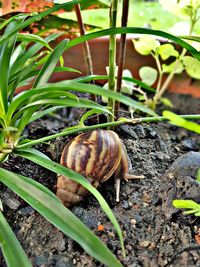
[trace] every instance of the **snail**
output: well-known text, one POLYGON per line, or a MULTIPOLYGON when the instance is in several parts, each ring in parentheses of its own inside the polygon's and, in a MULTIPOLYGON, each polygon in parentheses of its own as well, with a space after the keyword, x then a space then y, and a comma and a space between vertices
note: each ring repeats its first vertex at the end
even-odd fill
MULTIPOLYGON (((119 202, 120 179, 126 179, 124 180, 139 178, 144 178, 144 176, 137 176, 128 174, 128 157, 124 146, 119 137, 114 131, 108 130, 94 130, 94 131, 81 134, 76 137, 65 146, 60 159, 60 164, 69 168, 77 172, 89 180, 89 181, 96 189, 100 183, 102 183, 114 175, 116 186, 116 201, 119 202)), ((62 201, 64 205, 68 207, 81 201, 84 196, 88 194, 88 190, 76 182, 62 175, 58 175, 57 186, 56 184, 57 191, 56 193, 58 198, 62 201)))

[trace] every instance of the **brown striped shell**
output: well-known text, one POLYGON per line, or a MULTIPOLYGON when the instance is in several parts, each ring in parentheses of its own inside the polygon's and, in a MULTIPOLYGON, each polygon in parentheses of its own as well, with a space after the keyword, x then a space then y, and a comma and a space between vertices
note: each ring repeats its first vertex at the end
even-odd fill
MULTIPOLYGON (((122 144, 119 137, 115 132, 108 130, 94 130, 94 131, 81 134, 68 143, 65 147, 62 153, 61 157, 60 164, 65 166, 79 173, 88 179, 95 188, 101 183, 107 180, 116 172, 117 176, 125 176, 128 168, 127 157, 126 153, 123 148, 122 144)), ((77 203, 83 199, 83 197, 89 192, 84 187, 72 180, 64 176, 60 175, 57 182, 57 195, 66 206, 77 203)), ((126 177, 119 177, 124 178, 126 177)))

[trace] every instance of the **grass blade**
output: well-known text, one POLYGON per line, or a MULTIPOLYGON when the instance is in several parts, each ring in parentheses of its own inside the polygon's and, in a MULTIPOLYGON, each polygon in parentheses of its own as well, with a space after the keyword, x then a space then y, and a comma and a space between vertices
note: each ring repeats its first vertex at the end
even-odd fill
POLYGON ((136 101, 120 93, 113 92, 105 89, 99 86, 94 85, 90 84, 86 84, 78 82, 71 80, 67 80, 69 81, 63 81, 55 83, 50 84, 50 83, 43 87, 40 88, 42 89, 47 88, 50 90, 54 90, 58 89, 62 90, 62 88, 66 90, 70 90, 87 93, 94 94, 102 96, 109 98, 111 98, 129 106, 135 109, 137 109, 143 112, 151 115, 155 117, 156 113, 139 102, 136 101))
POLYGON ((16 154, 20 156, 28 159, 56 173, 64 175, 68 177, 73 180, 77 181, 79 183, 91 192, 95 197, 98 201, 102 209, 106 214, 110 220, 113 224, 119 237, 121 246, 123 251, 124 256, 125 254, 124 245, 122 232, 118 223, 110 208, 107 203, 101 195, 84 177, 77 173, 53 161, 48 159, 44 158, 42 153, 39 155, 38 153, 37 156, 34 149, 25 149, 23 150, 16 150, 16 154))
POLYGON ((52 51, 52 49, 49 45, 47 41, 43 38, 37 35, 24 33, 19 33, 17 37, 17 41, 22 42, 34 42, 39 43, 43 46, 52 51))
POLYGON ((65 49, 66 43, 67 45, 68 40, 63 40, 56 46, 46 62, 41 69, 34 83, 33 88, 42 86, 43 85, 48 81, 55 68, 57 63, 59 60, 65 49))
POLYGON ((23 115, 20 120, 19 123, 18 128, 20 132, 24 129, 29 122, 30 119, 35 112, 35 107, 40 106, 50 106, 48 105, 57 106, 76 107, 83 108, 87 108, 101 110, 101 111, 109 114, 112 115, 110 111, 104 106, 98 104, 89 100, 81 99, 76 100, 76 99, 69 98, 71 99, 49 99, 39 100, 31 103, 26 106, 25 106, 16 113, 12 119, 12 123, 14 124, 17 119, 21 116, 21 113, 23 115), (25 113, 28 112, 27 114, 25 113))
MULTIPOLYGON (((16 60, 15 64, 12 65, 10 71, 12 76, 15 72, 22 70, 21 69, 26 62, 36 54, 40 51, 39 50, 43 48, 43 45, 41 43, 37 43, 33 45, 32 45, 23 55, 16 60)), ((55 33, 46 37, 44 40, 48 43, 54 40, 59 37, 63 33, 55 33)))
MULTIPOLYGON (((1 95, 0 102, 1 108, 3 112, 6 112, 8 107, 7 99, 8 89, 9 70, 11 55, 16 41, 17 33, 15 33, 9 38, 11 39, 6 40, 1 44, 0 49, 0 68, 1 72, 0 87, 0 97, 1 95)), ((19 22, 19 20, 14 20, 10 22, 7 27, 4 34, 5 35, 13 30, 19 22)))
POLYGON ((30 267, 32 266, 19 242, 13 232, 3 215, 1 211, 0 212, 0 246, 7 264, 7 266, 12 267, 21 267, 23 266, 30 267))
POLYGON ((163 37, 167 39, 171 40, 178 44, 184 48, 196 58, 200 61, 200 55, 198 51, 192 46, 188 44, 188 43, 177 37, 171 34, 158 30, 154 30, 146 28, 132 27, 119 27, 117 28, 111 28, 103 30, 101 30, 91 33, 85 35, 80 37, 78 37, 72 40, 66 45, 66 49, 68 49, 78 44, 100 37, 116 34, 126 34, 130 33, 139 34, 146 34, 163 37))
MULTIPOLYGON (((0 168, 0 180, 32 206, 46 218, 55 226, 77 242, 83 247, 85 251, 98 260, 108 266, 123 267, 120 263, 116 258, 101 241, 69 210, 65 208, 61 202, 54 196, 54 197, 51 196, 51 192, 47 193, 50 191, 40 184, 32 180, 31 183, 29 178, 16 174, 0 168)), ((41 157, 42 160, 48 160, 45 158, 41 157)))

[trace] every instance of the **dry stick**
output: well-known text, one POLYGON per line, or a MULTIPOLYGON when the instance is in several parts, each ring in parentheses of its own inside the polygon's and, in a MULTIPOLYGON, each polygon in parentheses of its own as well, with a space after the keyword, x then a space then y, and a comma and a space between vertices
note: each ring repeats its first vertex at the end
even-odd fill
MULTIPOLYGON (((93 67, 91 55, 90 49, 89 45, 87 41, 86 40, 83 44, 83 46, 84 58, 87 71, 87 75, 93 75, 93 67)), ((84 24, 82 18, 80 6, 79 4, 75 4, 75 9, 78 25, 81 37, 85 35, 85 29, 84 24)), ((96 102, 97 99, 95 94, 90 94, 91 101, 92 100, 96 102)), ((94 81, 91 82, 94 84, 94 81)))
MULTIPOLYGON (((117 92, 119 92, 121 91, 122 79, 123 72, 125 60, 126 46, 126 34, 121 34, 120 41, 119 55, 118 64, 117 82, 117 92)), ((123 3, 122 18, 121 25, 122 27, 126 27, 127 26, 128 18, 129 4, 129 0, 124 0, 123 3)), ((120 102, 116 101, 115 106, 115 116, 117 117, 120 106, 120 102)))
MULTIPOLYGON (((115 78, 116 72, 115 74, 116 66, 116 35, 110 35, 109 40, 109 70, 108 89, 111 91, 115 91, 116 87, 115 84, 115 78)), ((117 18, 117 12, 118 4, 118 0, 113 0, 111 1, 110 12, 110 28, 116 28, 117 18)), ((115 102, 113 99, 109 98, 108 101, 108 107, 109 107, 111 112, 114 114, 115 102)), ((108 115, 108 122, 110 122, 114 121, 114 117, 112 115, 108 115)))

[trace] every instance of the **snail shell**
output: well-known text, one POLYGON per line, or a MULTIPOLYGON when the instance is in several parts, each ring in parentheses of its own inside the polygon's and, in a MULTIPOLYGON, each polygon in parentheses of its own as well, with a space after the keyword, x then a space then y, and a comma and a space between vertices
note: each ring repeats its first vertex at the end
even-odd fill
MULTIPOLYGON (((124 149, 119 136, 115 132, 108 130, 94 130, 94 131, 81 134, 68 143, 64 148, 61 157, 60 164, 69 168, 77 172, 88 179, 93 186, 97 188, 99 184, 105 181, 115 174, 115 179, 142 178, 133 176, 127 174, 128 166, 128 161, 126 152, 124 149)), ((59 175, 57 182, 57 195, 66 207, 79 202, 89 193, 83 186, 65 176, 59 175)))

